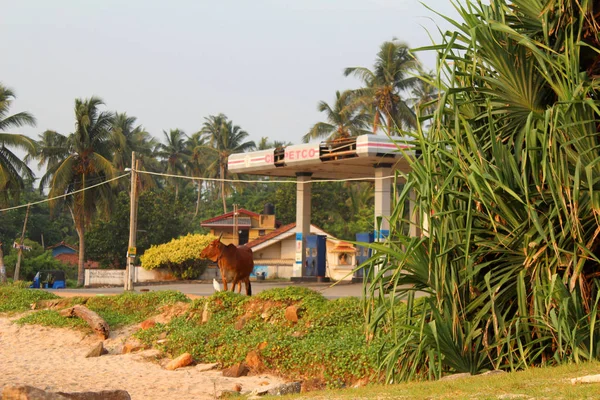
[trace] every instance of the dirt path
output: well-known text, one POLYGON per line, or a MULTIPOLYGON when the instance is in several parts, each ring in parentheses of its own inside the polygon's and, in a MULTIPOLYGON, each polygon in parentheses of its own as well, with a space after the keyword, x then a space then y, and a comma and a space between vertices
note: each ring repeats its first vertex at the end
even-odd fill
MULTIPOLYGON (((162 400, 171 399, 214 399, 215 395, 224 390, 232 390, 236 382, 242 386, 242 392, 249 392, 255 389, 282 383, 280 379, 266 375, 232 378, 223 377, 220 371, 201 372, 192 366, 173 371, 164 370, 160 365, 143 359, 139 354, 110 354, 97 358, 85 358, 86 354, 99 340, 96 336, 66 329, 61 329, 30 325, 19 326, 11 322, 8 318, 0 317, 0 391, 6 384, 22 384, 34 386, 44 390, 72 392, 77 391, 94 391, 114 389, 128 390, 132 399, 162 400)), ((112 333, 108 341, 114 343, 120 340, 118 333, 112 333)))

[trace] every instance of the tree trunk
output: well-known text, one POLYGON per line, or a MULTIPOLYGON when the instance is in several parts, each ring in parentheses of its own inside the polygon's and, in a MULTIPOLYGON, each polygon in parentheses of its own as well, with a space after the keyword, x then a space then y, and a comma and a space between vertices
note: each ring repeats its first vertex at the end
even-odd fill
POLYGON ((7 276, 4 262, 2 245, 3 245, 1 241, 0 244, 0 283, 6 283, 7 281, 7 276))
POLYGON ((196 207, 194 217, 196 217, 199 211, 200 204, 201 200, 201 196, 202 180, 198 180, 197 183, 197 191, 198 189, 196 207))
POLYGON ((22 257, 24 242, 25 235, 30 206, 28 206, 27 209, 24 222, 21 238, 19 245, 17 262, 15 268, 14 277, 14 281, 18 281, 20 278, 20 268, 22 257))
POLYGON ((79 238, 79 247, 78 270, 78 276, 77 285, 80 287, 84 285, 85 263, 85 229, 84 224, 80 222, 79 226, 76 230, 79 238))
POLYGON ((103 337, 103 339, 108 339, 110 331, 109 326, 104 319, 103 319, 95 312, 90 310, 86 307, 82 305, 75 305, 75 306, 59 311, 60 315, 67 317, 71 317, 76 316, 86 321, 91 328, 99 335, 103 337))
POLYGON ((225 180, 224 182, 225 176, 225 165, 221 162, 220 168, 221 188, 221 192, 223 207, 224 213, 227 213, 227 209, 225 191, 225 180))

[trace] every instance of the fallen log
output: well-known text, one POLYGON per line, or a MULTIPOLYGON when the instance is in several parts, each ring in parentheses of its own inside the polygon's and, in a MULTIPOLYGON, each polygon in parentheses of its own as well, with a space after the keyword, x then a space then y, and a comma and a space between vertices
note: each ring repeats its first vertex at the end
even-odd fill
POLYGON ((68 317, 72 317, 76 316, 86 321, 91 328, 99 335, 104 339, 108 339, 110 331, 109 326, 98 314, 90 310, 86 307, 81 305, 76 305, 65 309, 59 312, 61 316, 68 317))

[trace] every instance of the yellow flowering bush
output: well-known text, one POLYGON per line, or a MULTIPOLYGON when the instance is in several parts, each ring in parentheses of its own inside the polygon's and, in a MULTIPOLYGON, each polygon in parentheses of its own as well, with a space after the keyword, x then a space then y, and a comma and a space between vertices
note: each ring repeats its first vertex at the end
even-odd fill
POLYGON ((172 271, 176 277, 184 279, 195 279, 201 275, 210 261, 205 259, 200 259, 200 253, 210 242, 217 238, 212 235, 188 234, 164 244, 150 247, 140 258, 141 263, 143 268, 150 270, 160 268, 167 268, 172 271))

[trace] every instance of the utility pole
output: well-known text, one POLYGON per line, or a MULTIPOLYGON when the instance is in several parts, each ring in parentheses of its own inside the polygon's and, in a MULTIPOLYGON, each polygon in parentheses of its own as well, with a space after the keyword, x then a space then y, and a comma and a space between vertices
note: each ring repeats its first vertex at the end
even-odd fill
POLYGON ((18 250, 18 254, 17 263, 15 268, 14 279, 15 282, 19 280, 20 267, 22 256, 23 249, 24 245, 24 239, 26 228, 29 213, 30 209, 30 205, 28 205, 26 212, 23 228, 21 237, 18 250))
POLYGON ((3 249, 2 248, 3 243, 0 240, 0 283, 5 283, 7 282, 6 269, 4 263, 3 249))
POLYGON ((125 281, 124 290, 128 291, 132 291, 134 290, 133 286, 135 271, 134 261, 137 253, 136 244, 137 222, 137 170, 140 162, 136 161, 135 152, 132 152, 131 172, 130 211, 130 231, 127 258, 127 265, 125 273, 125 281))
POLYGON ((238 204, 233 204, 233 244, 238 245, 239 245, 238 223, 238 204))

